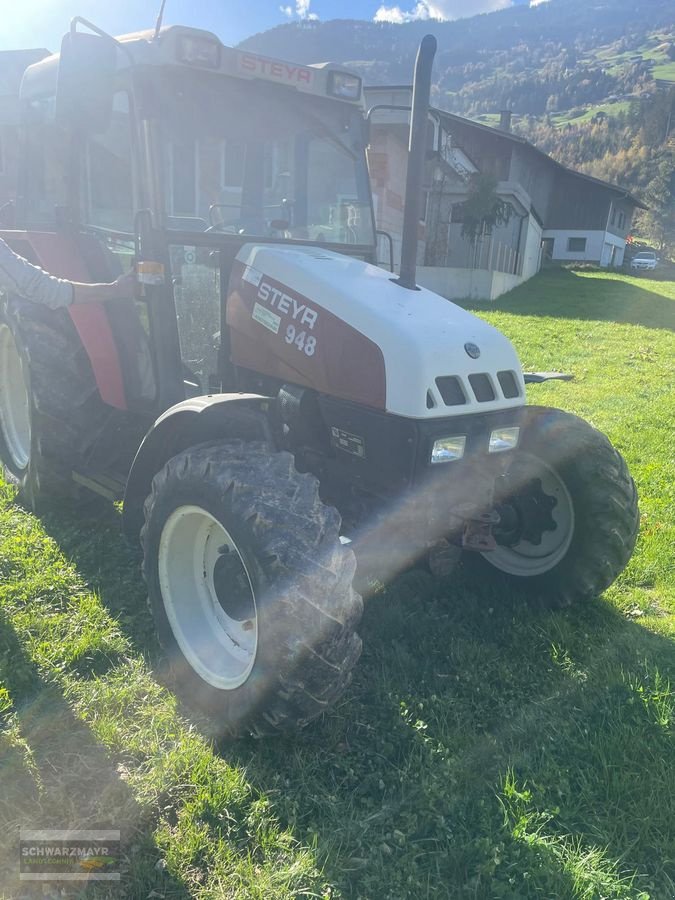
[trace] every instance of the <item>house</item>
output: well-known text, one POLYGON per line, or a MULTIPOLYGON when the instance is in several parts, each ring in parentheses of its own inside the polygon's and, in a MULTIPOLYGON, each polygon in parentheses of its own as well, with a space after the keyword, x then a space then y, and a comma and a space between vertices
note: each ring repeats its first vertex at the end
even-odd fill
MULTIPOLYGON (((536 274, 545 258, 557 261, 584 261, 606 266, 621 266, 634 210, 645 206, 623 189, 566 168, 510 130, 510 113, 503 112, 497 129, 435 108, 430 109, 429 148, 418 248, 419 282, 449 298, 493 299, 536 274), (472 196, 480 186, 494 197, 498 213, 492 225, 474 234, 466 225, 472 196)), ((408 112, 387 107, 410 107, 411 86, 367 86, 364 93, 371 112, 371 139, 369 161, 374 196, 377 227, 392 236, 395 266, 400 259, 409 121, 408 112)), ((387 258, 384 245, 378 251, 383 262, 387 258)))
POLYGON ((0 51, 0 206, 15 198, 16 194, 19 145, 18 129, 19 117, 19 87, 24 72, 27 67, 48 55, 47 49, 0 51))
POLYGON ((627 237, 630 232, 635 208, 645 209, 644 204, 622 189, 555 164, 556 168, 550 207, 543 236, 545 255, 551 259, 558 261, 586 261, 596 263, 603 267, 617 267, 623 264, 627 237))

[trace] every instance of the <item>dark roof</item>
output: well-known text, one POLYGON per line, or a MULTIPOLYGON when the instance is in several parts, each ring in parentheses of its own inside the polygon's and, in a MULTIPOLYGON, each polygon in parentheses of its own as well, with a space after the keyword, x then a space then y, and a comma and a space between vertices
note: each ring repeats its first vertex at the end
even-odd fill
MULTIPOLYGON (((635 206, 644 210, 649 209, 644 203, 624 188, 567 167, 555 160, 526 139, 509 131, 505 131, 446 111, 433 106, 432 111, 442 119, 485 132, 496 138, 512 142, 524 147, 547 161, 561 171, 571 176, 582 179, 614 193, 627 200, 635 206)), ((366 85, 365 91, 381 91, 412 90, 412 85, 382 85, 372 86, 366 85)))
POLYGON ((460 124, 481 130, 499 138, 505 139, 523 146, 547 161, 563 172, 571 176, 582 179, 619 195, 641 209, 648 209, 646 205, 622 186, 613 184, 570 168, 564 165, 548 155, 526 139, 509 131, 496 128, 435 108, 434 112, 444 119, 450 120, 460 124))
MULTIPOLYGON (((649 207, 627 189, 619 185, 616 185, 567 167, 560 163, 550 157, 546 157, 556 166, 566 174, 582 179, 619 195, 619 199, 624 199, 636 207, 646 211, 649 207)), ((537 152, 548 156, 532 145, 528 145, 537 152)))

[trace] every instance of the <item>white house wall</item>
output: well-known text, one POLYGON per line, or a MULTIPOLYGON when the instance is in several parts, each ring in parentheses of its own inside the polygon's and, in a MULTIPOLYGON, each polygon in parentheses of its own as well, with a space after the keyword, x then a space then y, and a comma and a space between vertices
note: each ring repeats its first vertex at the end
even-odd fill
POLYGON ((607 267, 610 263, 612 246, 617 246, 615 265, 621 265, 625 248, 625 240, 605 231, 546 229, 543 233, 544 238, 553 239, 552 259, 560 261, 577 261, 594 262, 607 267), (586 247, 584 251, 568 251, 568 242, 569 238, 586 238, 586 247))
POLYGON ((492 272, 492 281, 489 299, 494 300, 526 281, 531 276, 521 276, 500 272, 492 272))
POLYGON ((417 280, 418 284, 450 300, 493 300, 527 280, 521 276, 500 272, 477 269, 442 267, 421 267, 417 268, 417 280))
POLYGON ((525 280, 533 276, 540 270, 541 262, 541 247, 543 230, 536 220, 531 215, 526 226, 527 230, 524 247, 522 271, 522 278, 525 280))
POLYGON ((450 300, 463 299, 490 299, 492 291, 492 273, 484 269, 477 269, 446 267, 424 267, 417 268, 417 278, 418 284, 450 300))
POLYGON ((623 264, 626 243, 625 238, 615 235, 608 231, 604 236, 603 253, 600 262, 600 266, 607 266, 611 265, 612 249, 616 246, 613 265, 617 267, 623 264))

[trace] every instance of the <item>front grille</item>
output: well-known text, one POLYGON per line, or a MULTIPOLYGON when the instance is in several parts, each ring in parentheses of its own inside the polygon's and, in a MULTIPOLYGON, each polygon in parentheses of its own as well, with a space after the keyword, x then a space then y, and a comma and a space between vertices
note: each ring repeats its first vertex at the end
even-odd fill
POLYGON ((467 404, 466 397, 459 378, 455 376, 443 376, 436 379, 436 385, 446 406, 455 406, 467 404))
POLYGON ((474 374, 469 375, 469 381, 477 401, 480 402, 487 402, 495 400, 495 393, 488 375, 484 373, 474 374))
POLYGON ((497 377, 502 390, 503 394, 506 399, 511 399, 519 396, 520 394, 519 388, 514 373, 511 371, 501 371, 497 373, 497 377))

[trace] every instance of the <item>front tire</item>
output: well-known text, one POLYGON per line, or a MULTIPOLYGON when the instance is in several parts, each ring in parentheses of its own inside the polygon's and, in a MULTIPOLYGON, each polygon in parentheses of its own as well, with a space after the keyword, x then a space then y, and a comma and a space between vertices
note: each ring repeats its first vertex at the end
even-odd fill
POLYGON ((635 545, 639 523, 636 489, 625 462, 606 437, 582 419, 559 410, 541 407, 528 407, 521 431, 521 441, 495 491, 495 503, 502 520, 496 534, 498 547, 468 562, 499 584, 537 600, 546 606, 560 608, 597 596, 613 583, 628 563, 635 545))
POLYGON ((71 476, 72 470, 83 466, 86 456, 109 414, 101 400, 88 358, 66 310, 54 310, 12 297, 0 303, 0 460, 6 479, 18 488, 21 499, 35 511, 43 501, 75 496, 75 486, 71 476))
POLYGON ((339 541, 340 518, 335 510, 320 503, 316 478, 296 472, 291 454, 274 452, 261 443, 230 442, 198 446, 177 455, 157 474, 145 506, 145 524, 142 534, 145 576, 159 638, 167 654, 178 691, 217 720, 223 731, 233 736, 270 734, 299 728, 331 707, 348 686, 362 646, 356 630, 362 611, 362 600, 352 587, 355 565, 354 554, 339 541))

